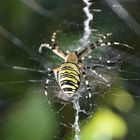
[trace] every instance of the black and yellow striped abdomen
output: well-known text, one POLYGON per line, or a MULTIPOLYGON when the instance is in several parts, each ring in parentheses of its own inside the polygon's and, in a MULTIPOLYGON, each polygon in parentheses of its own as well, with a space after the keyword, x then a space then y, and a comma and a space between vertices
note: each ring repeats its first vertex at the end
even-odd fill
POLYGON ((62 90, 64 94, 69 94, 71 96, 76 92, 79 87, 80 83, 80 72, 76 64, 68 62, 64 62, 66 63, 62 64, 58 75, 58 79, 60 87, 62 90))

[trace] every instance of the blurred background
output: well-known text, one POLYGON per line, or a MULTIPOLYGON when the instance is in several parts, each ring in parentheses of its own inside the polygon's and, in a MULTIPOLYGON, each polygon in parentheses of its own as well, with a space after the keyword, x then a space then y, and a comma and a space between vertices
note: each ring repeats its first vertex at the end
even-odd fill
MULTIPOLYGON (((45 67, 55 67, 61 65, 63 61, 60 59, 50 51, 46 50, 41 55, 38 53, 38 49, 41 43, 45 41, 49 42, 52 34, 55 30, 60 30, 57 36, 57 42, 62 50, 68 50, 75 51, 77 46, 76 44, 83 35, 84 29, 83 23, 86 17, 83 11, 84 4, 82 0, 17 0, 6 0, 0 2, 0 83, 0 140, 43 140, 64 139, 71 140, 74 136, 72 125, 74 121, 75 113, 71 104, 68 104, 62 111, 58 111, 59 105, 55 104, 53 111, 51 110, 43 93, 44 85, 43 83, 44 75, 38 72, 34 72, 25 70, 18 70, 12 69, 12 66, 18 66, 30 68, 37 70, 41 70, 45 67)), ((93 100, 95 107, 92 117, 88 118, 85 114, 80 113, 80 135, 82 140, 139 140, 140 124, 140 66, 139 62, 140 46, 139 48, 140 40, 140 12, 140 0, 91 0, 92 4, 90 11, 93 15, 93 20, 90 25, 92 30, 92 35, 91 39, 94 41, 102 34, 110 32, 113 34, 109 41, 116 41, 128 44, 134 47, 133 53, 131 53, 130 64, 125 66, 131 72, 123 72, 120 74, 124 80, 114 83, 106 95, 96 95, 96 98, 93 100)))

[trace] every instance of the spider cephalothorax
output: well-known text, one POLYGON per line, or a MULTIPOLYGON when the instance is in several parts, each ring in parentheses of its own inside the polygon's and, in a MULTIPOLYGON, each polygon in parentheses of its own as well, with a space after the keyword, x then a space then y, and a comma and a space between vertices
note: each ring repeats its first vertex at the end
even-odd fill
MULTIPOLYGON (((117 42, 109 43, 111 42, 103 43, 104 38, 105 40, 106 38, 106 37, 111 35, 112 34, 108 33, 94 43, 91 44, 86 48, 79 52, 72 52, 66 53, 58 48, 57 44, 55 43, 56 33, 55 31, 52 36, 51 43, 52 44, 46 44, 48 43, 41 44, 40 49, 39 47, 39 52, 42 52, 42 48, 45 47, 53 51, 53 52, 64 60, 64 63, 60 66, 51 70, 50 71, 48 75, 49 77, 53 72, 55 75, 56 80, 59 85, 61 92, 58 92, 57 97, 66 101, 69 101, 72 96, 75 95, 79 88, 81 83, 81 78, 84 81, 87 88, 88 94, 86 97, 90 98, 91 96, 91 92, 90 87, 86 74, 85 69, 93 70, 93 67, 90 67, 83 64, 81 60, 84 56, 85 57, 96 48, 105 46, 118 45, 129 47, 128 45, 119 43, 117 42)), ((47 92, 49 81, 49 79, 46 79, 45 86, 45 93, 47 96, 47 92)), ((99 78, 106 82, 108 82, 105 78, 100 75, 96 75, 96 73, 93 73, 97 76, 99 76, 99 78)), ((100 67, 100 65, 97 66, 100 67)))

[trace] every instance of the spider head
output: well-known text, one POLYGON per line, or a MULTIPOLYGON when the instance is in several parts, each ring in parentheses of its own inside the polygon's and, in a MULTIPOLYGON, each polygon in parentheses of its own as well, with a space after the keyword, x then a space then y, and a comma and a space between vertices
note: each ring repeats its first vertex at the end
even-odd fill
POLYGON ((78 62, 78 58, 76 53, 74 52, 69 52, 67 56, 66 57, 65 62, 71 62, 77 64, 78 62))

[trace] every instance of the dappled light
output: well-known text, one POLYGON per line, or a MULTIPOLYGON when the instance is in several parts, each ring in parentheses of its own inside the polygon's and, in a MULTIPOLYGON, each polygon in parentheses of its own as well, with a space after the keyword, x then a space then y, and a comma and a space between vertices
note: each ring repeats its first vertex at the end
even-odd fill
POLYGON ((85 126, 82 127, 81 136, 81 140, 99 140, 110 140, 114 138, 117 139, 124 138, 126 136, 127 132, 127 126, 125 120, 121 117, 112 111, 108 108, 102 108, 95 112, 94 115, 85 126))

